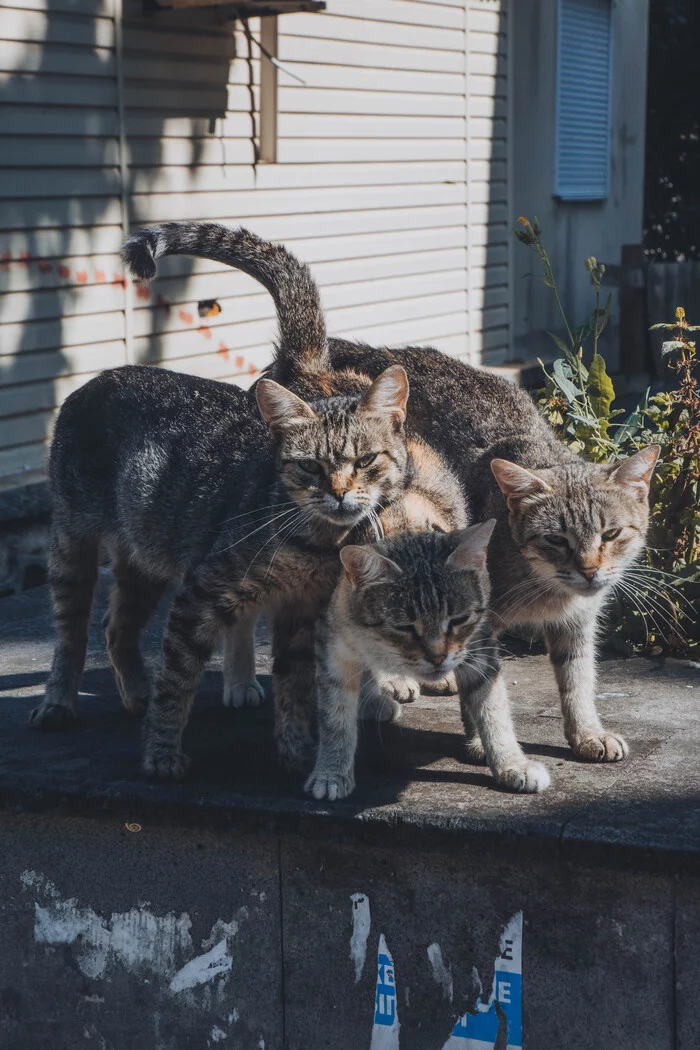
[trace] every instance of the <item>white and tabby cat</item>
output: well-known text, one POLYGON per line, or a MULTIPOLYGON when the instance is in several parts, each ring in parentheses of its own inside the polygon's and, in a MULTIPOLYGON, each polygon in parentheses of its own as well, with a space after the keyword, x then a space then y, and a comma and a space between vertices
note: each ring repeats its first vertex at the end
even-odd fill
POLYGON ((511 790, 524 792, 543 791, 550 781, 544 765, 525 757, 516 739, 488 606, 490 586, 486 564, 487 547, 495 521, 488 522, 449 534, 433 532, 407 533, 372 546, 347 545, 339 552, 345 570, 317 630, 317 662, 319 747, 315 768, 305 787, 316 799, 341 800, 353 791, 359 693, 363 672, 412 676, 426 681, 455 673, 465 728, 477 727, 495 780, 511 790))

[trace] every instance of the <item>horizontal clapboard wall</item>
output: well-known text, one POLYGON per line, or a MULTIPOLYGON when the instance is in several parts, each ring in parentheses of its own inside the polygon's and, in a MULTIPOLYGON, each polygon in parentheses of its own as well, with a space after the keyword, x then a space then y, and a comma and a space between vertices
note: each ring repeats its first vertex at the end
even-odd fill
MULTIPOLYGON (((0 479, 43 466, 52 421, 63 398, 97 372, 131 359, 248 385, 268 361, 275 325, 268 294, 246 276, 204 260, 164 260, 159 278, 148 291, 126 283, 117 253, 126 227, 172 219, 209 219, 246 224, 261 235, 283 241, 311 265, 322 291, 331 333, 387 344, 431 343, 452 354, 488 363, 507 356, 508 320, 506 30, 500 0, 328 0, 328 13, 283 15, 279 20, 279 59, 306 84, 279 72, 277 164, 254 164, 260 117, 260 54, 237 23, 223 23, 215 10, 143 14, 138 0, 125 1, 121 52, 117 46, 114 0, 0 0, 0 479), (198 303, 217 298, 221 313, 201 317, 198 303)), ((260 23, 252 18, 249 30, 259 38, 260 23)))

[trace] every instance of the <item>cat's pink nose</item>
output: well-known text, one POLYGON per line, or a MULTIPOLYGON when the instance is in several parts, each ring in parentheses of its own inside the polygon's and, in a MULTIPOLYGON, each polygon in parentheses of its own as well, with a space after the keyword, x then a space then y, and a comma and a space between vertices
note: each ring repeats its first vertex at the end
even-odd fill
POLYGON ((579 570, 588 580, 592 580, 596 575, 598 571, 598 567, 583 567, 579 570))
POLYGON ((430 654, 428 658, 437 668, 445 661, 447 653, 441 654, 430 654))

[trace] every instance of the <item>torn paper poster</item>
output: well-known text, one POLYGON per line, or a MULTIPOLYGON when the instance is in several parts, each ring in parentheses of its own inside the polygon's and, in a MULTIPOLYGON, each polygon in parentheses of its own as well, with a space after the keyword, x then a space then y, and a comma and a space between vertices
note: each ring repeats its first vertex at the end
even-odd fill
POLYGON ((370 1050, 399 1050, 399 1034, 400 1026, 397 1009, 396 983, 393 961, 383 933, 381 934, 378 948, 374 1022, 370 1046, 370 1050))
POLYGON ((350 955, 355 967, 355 982, 358 983, 361 979, 365 963, 368 937, 370 932, 371 923, 369 899, 365 894, 356 893, 351 895, 352 907, 352 933, 350 941, 350 955))
POLYGON ((499 954, 495 961, 493 986, 487 1001, 478 1000, 476 1014, 466 1014, 458 1020, 442 1050, 492 1050, 499 1036, 499 1046, 507 1046, 507 1050, 522 1050, 522 912, 518 912, 511 919, 502 933, 499 943, 499 954))

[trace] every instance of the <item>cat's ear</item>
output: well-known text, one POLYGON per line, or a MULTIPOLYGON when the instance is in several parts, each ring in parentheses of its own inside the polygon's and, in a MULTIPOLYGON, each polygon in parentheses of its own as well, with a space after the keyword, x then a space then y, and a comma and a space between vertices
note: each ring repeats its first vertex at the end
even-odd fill
POLYGON ((610 475, 610 480, 626 489, 641 499, 647 500, 650 481, 661 450, 659 445, 653 444, 636 453, 615 466, 610 475))
POLYGON ((520 500, 545 495, 552 492, 551 486, 541 478, 532 472, 508 460, 497 458, 492 460, 490 465, 493 474, 506 499, 507 504, 510 510, 516 510, 520 500))
POLYGON ((274 432, 288 425, 302 421, 316 419, 316 414, 308 404, 296 395, 284 387, 270 379, 264 378, 259 380, 256 387, 256 397, 259 409, 270 430, 274 432))
POLYGON ((492 518, 484 522, 473 526, 461 532, 461 538, 459 544, 447 559, 446 565, 455 570, 472 570, 481 571, 486 568, 487 548, 497 520, 492 518))
POLYGON ((406 415, 406 408, 409 391, 408 377, 404 368, 399 365, 392 365, 383 372, 379 376, 363 394, 357 410, 375 413, 386 413, 392 416, 399 422, 404 422, 406 415))
POLYGON ((398 574, 402 571, 396 563, 367 546, 348 545, 340 549, 340 557, 347 576, 353 588, 356 589, 387 580, 398 574))

